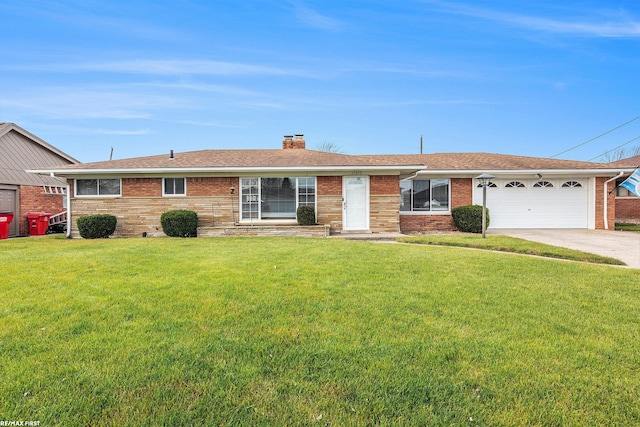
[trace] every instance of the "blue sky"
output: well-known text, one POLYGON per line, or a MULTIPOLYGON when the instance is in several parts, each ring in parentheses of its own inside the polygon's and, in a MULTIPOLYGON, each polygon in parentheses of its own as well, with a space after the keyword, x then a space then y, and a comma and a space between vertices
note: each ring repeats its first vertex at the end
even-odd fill
MULTIPOLYGON (((425 152, 481 151, 545 157, 553 156, 640 116, 640 4, 637 0, 547 1, 350 0, 332 1, 290 0, 143 1, 137 0, 1 1, 0 121, 14 122, 83 162, 107 160, 113 146, 115 158, 153 155, 173 150, 280 148, 283 134, 304 133, 308 149, 328 142, 351 154, 418 153, 421 134, 425 152)), ((624 144, 627 149, 640 145, 640 119, 559 157, 586 161, 624 144)))

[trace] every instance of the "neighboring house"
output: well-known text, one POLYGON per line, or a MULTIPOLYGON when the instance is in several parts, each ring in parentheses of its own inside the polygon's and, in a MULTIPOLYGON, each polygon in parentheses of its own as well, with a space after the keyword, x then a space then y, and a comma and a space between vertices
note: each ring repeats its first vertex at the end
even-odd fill
MULTIPOLYGON (((482 194, 475 177, 483 173, 490 173, 496 177, 488 191, 487 202, 491 215, 491 227, 604 228, 613 223, 615 208, 613 195, 604 197, 615 185, 610 180, 621 171, 605 164, 482 153, 452 153, 421 155, 352 155, 306 150, 303 135, 285 136, 281 150, 207 150, 48 168, 31 171, 42 174, 54 174, 68 179, 71 190, 69 201, 71 218, 94 213, 108 213, 118 216, 117 236, 133 236, 161 234, 160 215, 175 208, 195 210, 199 217, 199 235, 270 234, 288 228, 294 233, 302 229, 294 227, 296 208, 301 205, 314 205, 318 222, 334 233, 351 233, 418 232, 455 229, 450 210, 457 206, 481 202, 482 194)), ((70 236, 78 236, 75 220, 71 220, 70 236)))
POLYGON ((14 213, 14 219, 10 226, 9 237, 29 235, 29 227, 26 215, 31 212, 45 212, 53 214, 58 214, 65 210, 64 195, 66 184, 64 179, 27 173, 26 169, 61 166, 78 163, 78 161, 13 123, 0 123, 0 211, 10 211, 14 213))
POLYGON ((640 199, 624 188, 619 186, 630 174, 634 170, 640 167, 640 155, 609 163, 611 167, 623 168, 629 172, 616 180, 615 202, 616 208, 615 222, 626 224, 640 224, 640 199))

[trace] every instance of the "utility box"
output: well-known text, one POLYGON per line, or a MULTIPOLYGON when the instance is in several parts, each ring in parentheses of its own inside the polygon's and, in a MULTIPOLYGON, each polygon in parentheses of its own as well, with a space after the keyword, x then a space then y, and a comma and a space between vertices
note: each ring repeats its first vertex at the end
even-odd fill
POLYGON ((4 211, 0 211, 0 239, 7 239, 8 237, 10 225, 14 217, 13 212, 4 211))
POLYGON ((31 213, 27 214, 29 225, 29 234, 32 236, 40 236, 45 235, 49 226, 49 220, 52 214, 46 213, 31 213))

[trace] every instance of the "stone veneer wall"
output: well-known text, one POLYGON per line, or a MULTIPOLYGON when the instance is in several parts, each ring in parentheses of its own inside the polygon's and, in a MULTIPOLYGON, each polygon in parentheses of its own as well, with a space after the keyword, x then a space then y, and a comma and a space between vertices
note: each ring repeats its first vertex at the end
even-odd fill
POLYGON ((195 211, 199 218, 199 227, 232 226, 239 220, 238 203, 238 187, 239 179, 235 177, 186 178, 187 196, 162 197, 162 178, 122 178, 122 197, 112 198, 83 198, 73 197, 72 202, 72 237, 78 237, 78 231, 76 221, 79 216, 97 214, 113 214, 119 219, 114 236, 141 236, 144 231, 149 235, 163 235, 160 220, 161 213, 176 209, 186 209, 195 211), (231 188, 235 190, 231 195, 231 188))
POLYGON ((325 224, 329 225, 331 231, 338 231, 342 230, 342 176, 318 176, 316 180, 316 186, 317 208, 316 219, 319 224, 325 224))
POLYGON ((400 202, 400 193, 399 176, 370 176, 370 230, 374 233, 382 233, 387 232, 396 233, 400 231, 400 220, 399 216, 400 202))

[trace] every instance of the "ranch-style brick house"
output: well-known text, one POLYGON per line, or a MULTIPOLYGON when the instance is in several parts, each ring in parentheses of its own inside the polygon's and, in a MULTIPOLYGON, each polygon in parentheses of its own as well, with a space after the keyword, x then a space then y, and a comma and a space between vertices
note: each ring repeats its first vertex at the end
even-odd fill
POLYGON ((482 203, 482 192, 475 177, 485 172, 495 176, 487 190, 487 203, 491 216, 490 228, 613 228, 615 213, 615 178, 631 170, 612 167, 607 164, 482 153, 450 153, 415 155, 354 155, 308 150, 302 135, 284 136, 282 148, 267 150, 210 150, 169 153, 161 155, 64 166, 30 171, 66 178, 68 183, 69 237, 78 237, 75 219, 83 215, 106 213, 118 216, 116 236, 162 235, 160 217, 166 210, 189 209, 197 212, 199 219, 198 236, 241 235, 309 235, 322 236, 341 233, 411 233, 438 230, 455 230, 450 210, 457 206, 482 203), (296 226, 296 208, 302 205, 314 205, 318 227, 296 226))

